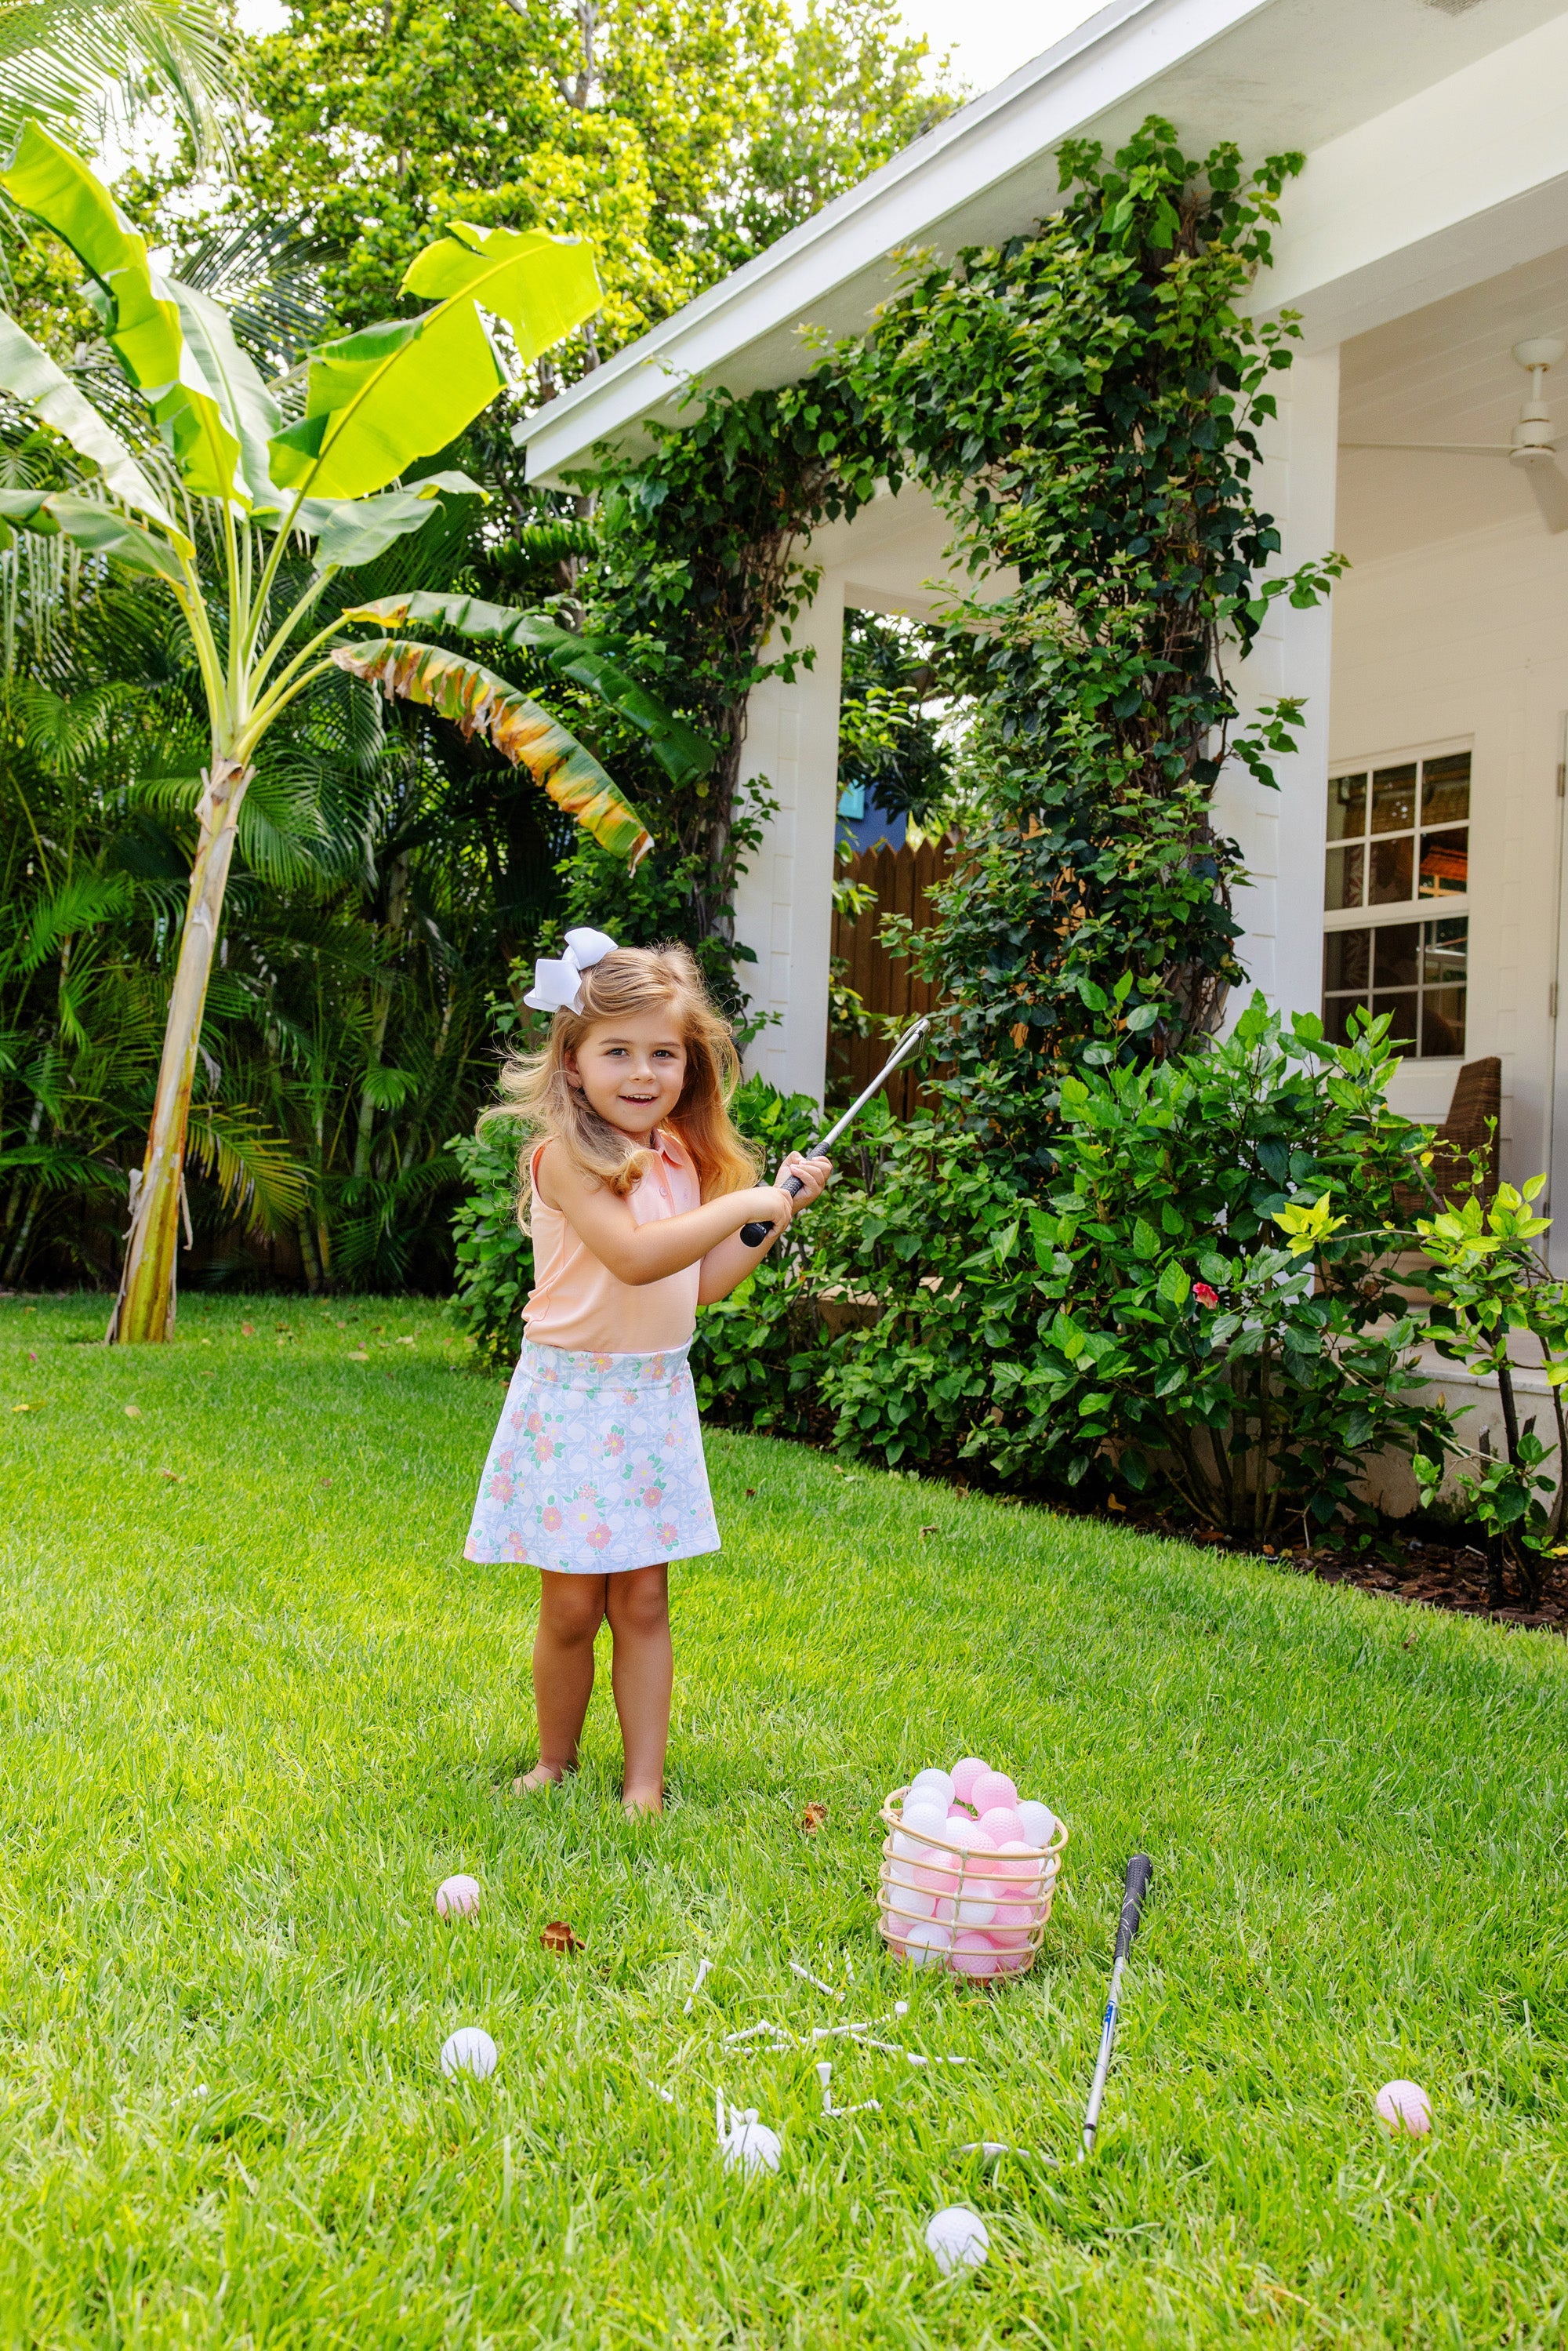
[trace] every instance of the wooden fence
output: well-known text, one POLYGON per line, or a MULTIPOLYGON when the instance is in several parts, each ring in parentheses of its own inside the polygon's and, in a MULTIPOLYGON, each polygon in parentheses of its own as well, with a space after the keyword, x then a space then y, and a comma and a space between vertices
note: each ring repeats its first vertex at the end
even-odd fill
MULTIPOLYGON (((908 958, 891 956, 877 937, 883 917, 891 912, 908 916, 917 929, 928 928, 935 918, 928 893, 953 868, 950 845, 927 840, 916 850, 906 844, 895 851, 884 845, 842 862, 839 872, 876 893, 875 904, 855 921, 834 912, 831 952, 838 966, 835 979, 855 991, 879 1022, 889 1015, 906 1021, 932 1008, 936 991, 915 973, 908 958)), ((876 1035, 862 1038, 840 1029, 830 1030, 828 1072, 831 1097, 849 1101, 865 1086, 885 1059, 887 1048, 880 1026, 876 1035)), ((907 1117, 914 1107, 918 1088, 912 1073, 900 1072, 890 1081, 886 1096, 896 1116, 907 1117)))

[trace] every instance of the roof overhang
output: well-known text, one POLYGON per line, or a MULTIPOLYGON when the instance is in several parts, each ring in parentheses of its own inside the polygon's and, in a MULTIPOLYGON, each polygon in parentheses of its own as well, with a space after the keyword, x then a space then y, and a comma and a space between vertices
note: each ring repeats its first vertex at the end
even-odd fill
POLYGON ((721 381, 737 393, 792 380, 810 370, 812 336, 863 333, 894 283, 893 253, 914 245, 948 253, 1024 231, 1057 204, 1056 150, 1072 135, 1118 141, 1151 111, 1171 119, 1189 153, 1231 139, 1249 160, 1292 147, 1308 152, 1308 170, 1289 192, 1266 300, 1302 310, 1311 343, 1328 343, 1568 240, 1568 0, 1115 0, 1055 46, 517 426, 532 479, 548 483, 589 462, 596 444, 636 446, 644 417, 674 419, 692 381, 721 381))

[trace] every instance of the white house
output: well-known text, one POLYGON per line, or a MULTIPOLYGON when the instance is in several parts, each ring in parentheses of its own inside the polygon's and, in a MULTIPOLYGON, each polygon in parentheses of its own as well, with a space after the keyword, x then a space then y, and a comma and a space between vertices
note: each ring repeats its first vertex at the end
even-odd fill
MULTIPOLYGON (((1352 561, 1329 609, 1283 612, 1239 676, 1250 697, 1304 695, 1309 724, 1275 797, 1239 773, 1223 786, 1219 820, 1244 843, 1252 879, 1239 905, 1247 967, 1275 1001, 1337 1013, 1358 998, 1397 1011, 1412 1040, 1395 1097, 1409 1112, 1442 1116, 1461 1060, 1502 1057, 1504 1172, 1519 1176, 1559 1161, 1568 1198, 1568 1070, 1559 1083, 1563 781, 1568 739, 1568 483, 1550 454, 1551 424, 1525 425, 1526 456, 1509 455, 1524 402, 1560 392, 1568 438, 1568 369, 1530 375, 1514 356, 1551 361, 1568 350, 1568 0, 1114 0, 1081 27, 520 426, 532 477, 549 481, 653 414, 670 418, 692 378, 747 390, 806 372, 800 329, 862 330, 892 282, 890 250, 916 244, 946 251, 1023 230, 1057 203, 1054 150, 1068 134, 1116 142, 1151 111, 1171 118, 1190 153, 1232 138, 1250 160, 1291 147, 1306 152, 1257 302, 1301 312, 1305 339, 1284 386, 1260 497, 1283 525, 1285 566, 1337 546, 1352 561)), ((781 809, 738 901, 739 930, 759 956, 758 995, 780 1020, 759 1039, 756 1064, 780 1083, 820 1093, 823 1076, 841 617, 844 606, 920 612, 933 608, 946 531, 926 498, 915 491, 882 500, 812 541, 823 582, 806 625, 819 651, 815 671, 752 697, 747 767, 769 778, 781 809)))

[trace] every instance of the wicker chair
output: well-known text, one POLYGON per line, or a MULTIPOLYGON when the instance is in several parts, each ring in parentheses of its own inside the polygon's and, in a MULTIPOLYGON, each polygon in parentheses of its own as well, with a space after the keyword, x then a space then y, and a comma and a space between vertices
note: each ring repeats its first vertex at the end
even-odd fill
MULTIPOLYGON (((1500 1180, 1501 1061, 1493 1055, 1463 1066, 1458 1075, 1447 1118, 1437 1129, 1432 1165, 1427 1173, 1434 1188, 1446 1198, 1469 1185, 1470 1175, 1469 1155, 1477 1150, 1486 1154, 1486 1170, 1481 1189, 1482 1203, 1490 1202, 1500 1180)), ((1432 1203, 1419 1186, 1400 1186, 1396 1196, 1401 1212, 1411 1217, 1432 1213, 1432 1203)))

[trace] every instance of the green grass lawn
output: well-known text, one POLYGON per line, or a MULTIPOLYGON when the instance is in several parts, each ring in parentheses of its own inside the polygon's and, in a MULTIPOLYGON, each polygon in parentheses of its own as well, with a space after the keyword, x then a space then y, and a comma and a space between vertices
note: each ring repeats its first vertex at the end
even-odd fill
POLYGON ((591 1715, 587 1768, 569 1792, 522 1805, 504 1792, 528 1747, 529 1573, 464 1563, 459 1547, 501 1390, 464 1369, 429 1308, 188 1301, 172 1348, 105 1353, 97 1300, 0 1304, 4 1476, 0 2341, 71 2345, 1266 2345, 1559 2346, 1568 2325, 1568 2118, 1564 2085, 1568 1650, 1552 1639, 1414 1611, 1250 1565, 720 1434, 708 1446, 725 1551, 677 1570, 673 1809, 661 1823, 622 1819, 607 1687, 591 1715), (994 1993, 905 1975, 881 1956, 871 1909, 880 1796, 919 1765, 975 1750, 1055 1804, 1073 1834, 1043 1955, 1031 1978, 994 1993), (792 2027, 878 2012, 908 1991, 907 2044, 970 2060, 925 2071, 840 2044, 834 2094, 883 2101, 881 2115, 824 2119, 810 2053, 723 2052, 721 2035, 766 2015, 792 2027), (1142 1844, 1157 1867, 1094 2166, 1073 2165, 1124 1859, 1142 1844), (782 2131, 781 2172, 743 2189, 721 2174, 714 2137, 715 2085, 782 2131), (993 2240, 984 2272, 943 2283, 920 2242, 931 2210, 958 2200, 982 2211, 993 2240), (1379 2083, 1406 2074, 1427 2085, 1437 2124, 1425 2145, 1387 2141, 1371 2114, 1379 2083), (449 2085, 436 2062, 445 2034, 474 2021, 500 2045, 491 2082, 449 2085), (484 1881, 478 1921, 439 1922, 434 1887, 458 1868, 484 1881), (982 2168, 957 2146, 986 2136, 1063 2158, 982 2168), (587 1947, 564 1962, 540 1950, 540 1928, 564 1917, 587 1947), (841 2010, 789 1973, 791 1956, 848 1989, 841 2010), (701 1955, 715 1966, 690 2017, 682 2007, 701 1955), (810 1798, 831 1813, 814 1839, 796 1826, 810 1798))

